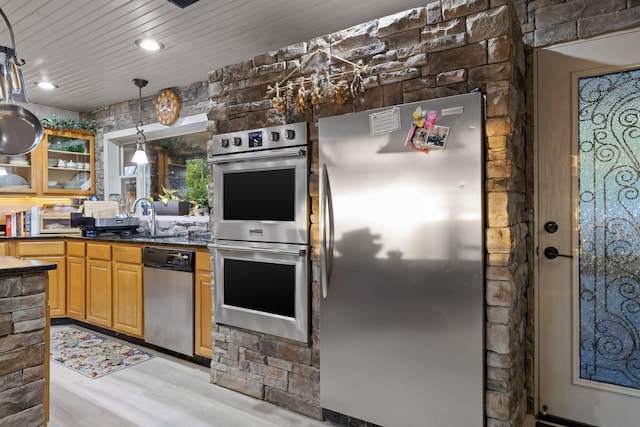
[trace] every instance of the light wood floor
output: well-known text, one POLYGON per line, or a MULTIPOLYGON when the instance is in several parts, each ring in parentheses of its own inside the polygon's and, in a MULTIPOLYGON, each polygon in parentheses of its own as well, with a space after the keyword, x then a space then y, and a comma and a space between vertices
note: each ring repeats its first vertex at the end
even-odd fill
POLYGON ((209 383, 209 369, 151 351, 159 357, 93 380, 51 361, 51 387, 50 427, 78 427, 82 426, 101 427, 139 426, 242 427, 331 427, 330 423, 317 421, 276 406, 209 383))

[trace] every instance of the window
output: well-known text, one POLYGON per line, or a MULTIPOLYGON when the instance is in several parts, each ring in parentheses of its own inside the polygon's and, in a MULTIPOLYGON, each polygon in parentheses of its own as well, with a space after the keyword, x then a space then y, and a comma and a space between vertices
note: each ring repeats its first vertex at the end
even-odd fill
POLYGON ((128 143, 120 146, 120 194, 130 197, 140 197, 141 190, 155 199, 158 195, 164 193, 163 188, 178 190, 174 193, 183 200, 194 200, 200 205, 204 205, 207 200, 207 191, 206 186, 209 180, 209 172, 207 158, 207 149, 208 132, 202 132, 150 141, 146 142, 146 150, 149 161, 148 165, 138 165, 130 161, 136 148, 136 143, 128 143))
MULTIPOLYGON (((166 163, 181 162, 185 177, 183 198, 190 200, 189 184, 187 184, 187 165, 198 158, 206 160, 206 147, 209 134, 207 130, 208 120, 206 113, 180 118, 174 125, 169 127, 155 122, 144 126, 144 133, 147 139, 146 149, 150 164, 139 166, 131 162, 135 148, 136 128, 129 128, 104 134, 104 155, 102 159, 98 153, 97 164, 102 160, 104 169, 103 178, 104 185, 102 193, 106 200, 112 195, 126 195, 130 198, 147 197, 155 197, 162 186, 179 184, 179 181, 166 181, 180 175, 179 165, 173 166, 169 169, 166 163), (179 158, 172 159, 172 155, 179 158)), ((199 180, 201 187, 204 180, 199 180)))

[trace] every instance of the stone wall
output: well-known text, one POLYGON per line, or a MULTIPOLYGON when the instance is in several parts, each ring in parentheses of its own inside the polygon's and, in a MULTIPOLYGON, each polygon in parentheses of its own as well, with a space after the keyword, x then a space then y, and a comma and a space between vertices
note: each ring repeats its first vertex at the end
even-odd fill
MULTIPOLYGON (((312 317, 311 347, 289 343, 261 334, 214 324, 212 382, 317 418, 322 416, 319 400, 320 355, 319 350, 318 211, 318 118, 374 108, 465 93, 477 88, 487 95, 486 151, 487 225, 487 408, 488 426, 500 426, 521 423, 526 409, 524 354, 527 272, 525 196, 524 81, 525 66, 522 36, 514 11, 507 1, 490 6, 488 1, 461 2, 444 0, 291 46, 213 71, 210 75, 210 98, 213 103, 209 116, 214 131, 219 133, 305 120, 310 123, 312 151, 311 195, 312 199, 311 232, 313 250, 312 317), (364 95, 344 104, 323 103, 304 112, 288 111, 283 117, 272 108, 266 87, 274 84, 307 59, 319 47, 354 62, 361 61, 368 66, 364 95)), ((315 58, 300 70, 307 77, 318 64, 315 58)))
POLYGON ((44 362, 49 357, 45 353, 45 291, 47 280, 47 272, 0 277, 0 425, 15 426, 42 426, 44 421, 44 408, 45 374, 44 362))

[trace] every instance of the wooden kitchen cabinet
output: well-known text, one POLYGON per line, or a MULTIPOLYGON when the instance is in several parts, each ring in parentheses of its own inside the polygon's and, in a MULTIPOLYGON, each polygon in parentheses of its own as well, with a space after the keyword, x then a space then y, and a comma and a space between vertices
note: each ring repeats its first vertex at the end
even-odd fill
POLYGON ((67 257, 66 261, 67 267, 67 315, 72 318, 84 321, 86 317, 86 246, 85 242, 77 241, 67 241, 67 257))
POLYGON ((95 325, 107 328, 112 328, 112 277, 111 244, 88 243, 86 249, 87 253, 86 262, 86 321, 95 325))
POLYGON ((142 246, 114 245, 113 250, 113 329, 126 334, 142 338, 144 330, 143 309, 143 279, 142 246))
POLYGON ((211 277, 212 271, 210 258, 210 254, 208 250, 196 250, 195 291, 195 354, 212 359, 212 308, 211 277))
POLYGON ((86 195, 93 194, 95 189, 94 158, 94 136, 88 131, 61 131, 45 130, 43 140, 41 144, 42 150, 42 186, 41 193, 46 194, 73 194, 86 195))
POLYGON ((56 263, 57 267, 56 269, 48 271, 48 303, 51 317, 62 317, 66 316, 66 249, 64 240, 44 241, 37 241, 22 241, 16 242, 15 252, 15 256, 22 258, 36 259, 45 262, 56 263))
POLYGON ((0 193, 31 195, 63 196, 68 195, 89 195, 95 193, 94 152, 94 137, 92 133, 84 130, 57 130, 45 129, 42 142, 31 152, 22 156, 0 156, 0 165, 7 173, 0 176, 0 193))

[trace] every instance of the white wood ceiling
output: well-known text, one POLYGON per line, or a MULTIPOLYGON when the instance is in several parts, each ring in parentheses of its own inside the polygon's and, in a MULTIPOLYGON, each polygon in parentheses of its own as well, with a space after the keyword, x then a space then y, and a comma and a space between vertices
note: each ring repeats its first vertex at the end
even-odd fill
MULTIPOLYGON (((131 82, 135 78, 149 79, 149 85, 141 90, 144 98, 165 88, 178 87, 206 80, 210 71, 251 58, 257 55, 347 28, 357 24, 427 4, 424 0, 201 0, 183 9, 165 0, 0 0, 0 8, 6 15, 13 29, 18 57, 27 61, 22 68, 30 102, 80 112, 138 98, 138 88, 131 82), (136 39, 154 37, 166 45, 164 50, 152 53, 141 50, 134 43, 136 39), (47 80, 60 86, 54 91, 45 91, 35 86, 35 81, 47 80)), ((9 31, 0 17, 0 46, 11 46, 9 31)))

